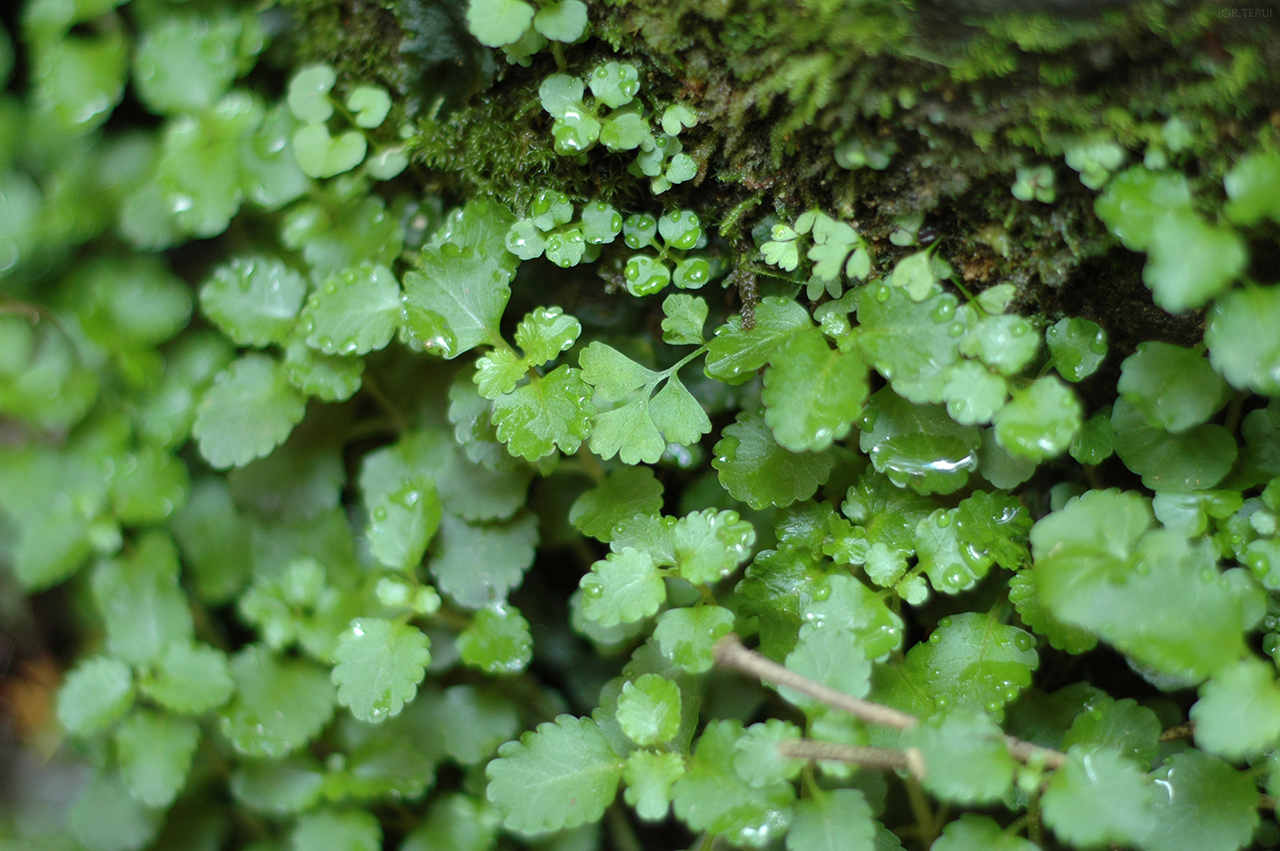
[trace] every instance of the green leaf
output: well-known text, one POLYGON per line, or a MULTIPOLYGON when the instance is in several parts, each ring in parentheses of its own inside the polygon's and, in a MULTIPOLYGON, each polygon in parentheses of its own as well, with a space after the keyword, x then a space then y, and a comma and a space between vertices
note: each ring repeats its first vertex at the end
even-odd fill
POLYGON ((753 787, 760 788, 794 780, 803 766, 802 761, 782 755, 777 748, 783 742, 800 738, 801 730, 791 722, 773 718, 765 722, 749 725, 735 744, 732 765, 737 775, 753 787))
POLYGON ((588 17, 587 6, 580 0, 560 0, 560 2, 552 2, 542 6, 534 17, 533 25, 537 32, 550 40, 571 43, 577 42, 583 35, 587 26, 588 17))
POLYGON ((1185 176, 1179 172, 1153 171, 1141 166, 1134 166, 1116 176, 1107 189, 1094 203, 1095 211, 1111 231, 1128 248, 1135 251, 1146 250, 1151 242, 1159 220, 1169 212, 1192 212, 1192 200, 1185 176))
POLYGON ((711 464, 718 472, 721 485, 734 497, 759 510, 770 505, 783 507, 811 496, 827 478, 835 464, 835 459, 829 454, 796 454, 778 444, 765 419, 763 409, 740 412, 733 424, 726 427, 713 450, 715 457, 711 464))
POLYGON ((964 425, 976 425, 989 422, 1004 404, 1008 396, 1008 382, 1001 376, 993 373, 977 362, 963 359, 947 368, 946 379, 941 392, 941 400, 946 403, 948 413, 955 421, 964 425))
POLYGON ((286 247, 301 252, 314 278, 320 280, 366 261, 387 266, 392 266, 403 248, 404 233, 397 217, 388 211, 382 197, 372 194, 356 203, 343 197, 320 197, 325 203, 305 202, 292 206, 285 216, 280 235, 286 247))
POLYGON ((506 443, 512 454, 534 461, 551 454, 558 449, 566 453, 574 453, 591 431, 591 422, 595 409, 590 399, 592 390, 582 379, 580 370, 562 364, 547 375, 535 378, 508 394, 501 396, 494 402, 493 419, 499 439, 506 443))
POLYGON ((194 625, 187 600, 178 583, 179 566, 177 549, 166 533, 152 531, 141 536, 129 556, 100 562, 94 570, 92 582, 94 596, 106 627, 107 650, 136 666, 157 661, 170 643, 176 640, 189 640, 193 637, 194 625))
POLYGON ((1080 654, 1093 649, 1097 644, 1096 636, 1081 627, 1066 624, 1056 618, 1038 596, 1033 575, 1028 571, 1022 571, 1009 580, 1009 598, 1016 608, 1023 623, 1034 632, 1048 640, 1051 647, 1073 654, 1080 654))
POLYGON ((196 16, 175 15, 161 19, 147 28, 138 43, 133 58, 133 82, 143 103, 154 113, 180 112, 205 108, 215 102, 239 73, 237 49, 243 34, 242 19, 222 15, 196 16))
POLYGON ((905 738, 908 746, 918 749, 924 765, 923 786, 941 800, 964 804, 991 803, 1004 797, 1011 787, 1016 765, 1006 746, 1002 730, 985 714, 962 708, 930 717, 911 729, 905 738))
POLYGON ((425 819, 408 835, 400 846, 400 851, 433 851, 446 847, 452 851, 489 851, 496 840, 499 820, 485 801, 464 793, 451 793, 432 800, 425 819))
POLYGON ((727 324, 717 329, 714 338, 709 341, 705 367, 707 375, 728 384, 741 384, 751 379, 773 356, 776 350, 797 330, 810 327, 812 322, 807 311, 793 300, 775 297, 766 297, 756 306, 753 325, 744 328, 741 316, 732 317, 727 324))
POLYGON ((449 242, 439 247, 427 247, 422 253, 418 269, 404 275, 404 302, 409 307, 430 312, 442 318, 452 338, 448 345, 436 345, 443 356, 450 359, 481 344, 497 345, 501 338, 498 326, 510 295, 511 271, 492 255, 480 253, 471 247, 461 248, 449 242))
POLYGON ((581 332, 581 326, 577 319, 564 313, 559 307, 538 307, 528 313, 517 327, 515 334, 516 343, 524 352, 524 358, 530 365, 539 366, 554 359, 561 353, 571 348, 581 332))
POLYGON ((657 746, 672 739, 678 731, 680 725, 681 705, 681 693, 678 684, 655 674, 644 674, 635 680, 624 684, 618 698, 616 716, 618 723, 625 734, 634 742, 642 747, 657 746))
POLYGON ((406 703, 412 701, 431 657, 428 637, 412 625, 379 618, 357 618, 340 637, 334 656, 336 663, 332 673, 339 703, 348 707, 358 720, 373 723, 379 723, 400 713, 406 703))
POLYGON ((1172 435, 1163 429, 1150 427, 1138 411, 1122 396, 1114 405, 1111 420, 1115 452, 1130 470, 1143 476, 1143 485, 1158 491, 1187 491, 1208 488, 1221 481, 1234 465, 1238 452, 1235 438, 1222 426, 1211 423, 1195 426, 1181 433, 1172 435))
MULTIPOLYGON (((869 692, 871 667, 859 633, 847 628, 825 624, 815 628, 805 627, 793 650, 786 656, 785 663, 787 668, 803 676, 854 697, 864 697, 869 692)), ((779 687, 779 692, 787 700, 811 714, 818 714, 824 705, 815 699, 785 687, 779 687)))
POLYGON ((231 668, 237 691, 231 702, 221 713, 221 730, 238 753, 251 757, 278 759, 302 747, 319 733, 334 714, 335 690, 328 670, 307 660, 283 658, 258 646, 251 645, 233 656, 231 668))
POLYGON ((470 0, 466 15, 468 30, 484 45, 495 48, 516 42, 533 23, 535 11, 533 6, 521 0, 470 0))
POLYGON ((322 809, 299 816, 293 828, 291 839, 293 849, 312 851, 379 851, 382 847, 382 830, 378 819, 371 813, 361 810, 322 809))
POLYGON ((858 294, 859 348, 869 363, 889 380, 897 393, 916 403, 941 401, 942 388, 945 383, 944 370, 958 359, 959 340, 965 333, 965 324, 957 314, 957 300, 950 294, 936 292, 918 304, 903 290, 879 282, 862 288, 858 294))
POLYGON ((1280 194, 1280 158, 1273 152, 1252 152, 1233 166, 1224 179, 1224 186, 1229 199, 1224 209, 1225 214, 1239 225, 1254 225, 1265 216, 1280 223, 1280 203, 1276 202, 1280 194))
POLYGON ((1016 570, 1027 565, 1030 559, 1026 544, 1031 524, 1029 513, 1017 498, 1008 494, 977 491, 960 502, 955 515, 956 535, 965 546, 964 556, 970 564, 992 561, 1008 570, 1016 570))
POLYGON ((1139 411, 1150 425, 1177 434, 1206 421, 1227 403, 1231 390, 1200 352, 1166 343, 1149 341, 1139 344, 1137 351, 1121 364, 1121 374, 1117 388, 1126 401, 1139 411))
POLYGON ((237 593, 247 580, 252 561, 249 523, 238 511, 232 501, 230 490, 224 478, 211 476, 196 481, 186 506, 171 519, 170 526, 176 538, 196 596, 201 600, 215 604, 224 602, 237 593))
POLYGON ((439 527, 442 519, 442 506, 433 481, 427 477, 402 479, 399 488, 378 493, 365 492, 366 505, 370 520, 366 532, 371 554, 384 565, 396 570, 411 571, 420 563, 430 541, 439 527))
POLYGON ((639 817, 650 822, 665 819, 670 807, 672 785, 685 774, 685 758, 679 753, 635 750, 627 758, 623 775, 626 802, 635 808, 639 817))
POLYGON ((694 512, 679 520, 673 529, 674 551, 677 569, 681 577, 692 584, 711 584, 729 575, 750 557, 755 538, 755 531, 749 522, 741 520, 738 512, 731 510, 718 512, 713 509, 706 509, 701 512, 694 512))
POLYGON ((589 718, 560 715, 555 721, 540 724, 535 731, 526 732, 518 742, 508 742, 499 749, 499 757, 488 765, 486 773, 489 778, 487 798, 496 806, 507 829, 526 835, 534 835, 598 821, 615 798, 624 763, 609 745, 596 723, 589 718))
POLYGON ((164 132, 161 157, 157 165, 156 181, 160 189, 163 203, 172 213, 174 223, 180 231, 199 237, 211 237, 223 233, 239 209, 242 200, 240 148, 258 128, 263 116, 262 106, 245 91, 233 89, 212 108, 168 123, 164 132))
POLYGON ((1272 665, 1255 658, 1245 658, 1226 666, 1200 689, 1200 699, 1191 707, 1190 716, 1195 725, 1195 743, 1208 752, 1233 760, 1268 751, 1280 740, 1280 687, 1277 683, 1272 665))
POLYGON ((1063 750, 1079 743, 1089 748, 1100 747, 1111 748, 1146 769, 1159 750, 1158 739, 1162 730, 1160 720, 1152 710, 1137 704, 1133 699, 1115 700, 1106 695, 1091 701, 1072 723, 1059 745, 1063 750))
POLYGON ((201 453, 211 465, 218 468, 239 467, 268 454, 286 438, 305 413, 305 397, 290 384, 280 362, 263 355, 250 354, 238 358, 218 374, 198 405, 193 430, 201 453))
POLYGON ((319 765, 310 755, 274 760, 243 760, 230 778, 230 790, 239 804, 257 811, 285 815, 310 809, 319 801, 324 783, 324 773, 319 765))
POLYGON ((309 298, 300 318, 308 345, 327 354, 357 355, 385 347, 399 327, 401 307, 399 284, 389 269, 380 265, 365 263, 328 278, 309 298))
POLYGON ((669 441, 686 445, 694 442, 710 430, 711 424, 701 406, 672 372, 659 373, 646 369, 611 347, 594 341, 581 355, 582 377, 605 401, 618 402, 630 397, 631 401, 621 407, 598 414, 591 435, 591 450, 607 460, 617 454, 626 464, 653 463, 659 460, 669 441), (654 395, 653 390, 665 380, 663 388, 654 395))
POLYGON ((498 682, 484 688, 464 684, 451 686, 438 695, 431 691, 419 697, 418 704, 429 705, 431 722, 440 733, 445 754, 462 765, 475 765, 487 760, 500 745, 513 737, 521 729, 516 704, 505 693, 502 682, 498 682))
POLYGON ((708 313, 706 301, 700 297, 679 293, 668 296, 663 303, 664 319, 662 323, 663 341, 671 345, 696 345, 703 342, 703 329, 708 313))
POLYGON ((1104 461, 1114 453, 1115 435, 1110 411, 1104 410, 1086 420, 1072 441, 1069 451, 1073 459, 1083 464, 1096 466, 1104 461))
POLYGON ((356 130, 348 130, 335 137, 331 136, 325 124, 307 123, 298 129, 291 139, 295 159, 303 172, 313 178, 329 178, 349 171, 363 162, 368 147, 366 138, 356 130))
POLYGON ((1094 373, 1106 357, 1108 351, 1106 332, 1099 326, 1090 320, 1079 318, 1064 318, 1046 330, 1045 337, 1050 353, 1050 360, 1056 370, 1065 380, 1076 383, 1094 373))
POLYGON ((1273 396, 1280 395, 1280 340, 1270 332, 1280 320, 1280 288, 1247 287, 1232 292, 1217 300, 1209 313, 1205 335, 1211 364, 1234 387, 1273 396))
POLYGON ((114 739, 120 774, 135 798, 148 806, 163 807, 169 805, 185 785, 200 737, 200 727, 196 722, 140 708, 127 717, 115 733, 114 739))
POLYGON ((101 125, 110 115, 121 99, 128 74, 129 48, 122 28, 97 30, 91 36, 71 35, 40 41, 33 45, 32 56, 27 60, 31 69, 32 101, 38 114, 50 115, 56 127, 69 134, 79 135, 101 125))
POLYGON ((944 829, 941 837, 931 846, 930 851, 1039 851, 1039 846, 1015 834, 1005 832, 996 821, 989 817, 972 813, 964 813, 956 820, 948 823, 944 829))
MULTIPOLYGON (((1090 518, 1076 509, 1077 523, 1068 534, 1068 542, 1055 548, 1050 558, 1041 557, 1035 528, 1031 536, 1037 551, 1035 574, 1040 597, 1059 620, 1089 629, 1140 663, 1194 683, 1232 663, 1244 652, 1241 631, 1240 601, 1216 571, 1213 544, 1203 540, 1191 545, 1186 539, 1165 530, 1152 530, 1133 546, 1124 539, 1131 531, 1120 516, 1090 518), (1096 538, 1111 537, 1110 547, 1097 545, 1096 538), (1131 613, 1139 610, 1150 615, 1136 622, 1131 613), (1196 630, 1187 631, 1187 623, 1196 623, 1196 630)), ((1116 503, 1114 492, 1101 492, 1091 505, 1091 511, 1116 503)))
POLYGON ((649 553, 630 547, 626 547, 593 564, 591 571, 583 576, 580 583, 583 593, 583 616, 605 627, 634 622, 655 614, 666 598, 666 588, 662 571, 649 553))
POLYGON ((313 123, 321 123, 326 121, 333 115, 333 106, 328 96, 336 81, 336 72, 330 65, 314 64, 299 69, 290 80, 287 93, 287 102, 292 113, 301 121, 313 123))
POLYGON ((1041 798, 1043 817, 1057 836, 1065 842, 1078 846, 1102 845, 1109 842, 1139 845, 1156 825, 1153 789, 1144 774, 1134 765, 1111 751, 1103 749, 1090 750, 1077 746, 1068 751, 1066 763, 1054 772, 1041 798))
POLYGON ((458 635, 457 644, 461 660, 466 664, 492 674, 515 674, 524 671, 532 657, 532 641, 529 622, 513 607, 497 601, 474 613, 468 626, 458 635))
POLYGON ((795 805, 793 818, 786 840, 787 851, 880 851, 880 845, 876 840, 876 823, 872 817, 872 811, 862 790, 841 788, 799 801, 795 805))
POLYGON ((795 794, 790 783, 776 783, 761 787, 753 787, 740 777, 733 767, 736 745, 742 734, 741 722, 722 720, 709 722, 699 739, 685 774, 672 787, 675 815, 692 830, 724 835, 731 844, 761 847, 785 833, 790 821, 789 806, 795 794))
POLYGON ((606 543, 613 539, 614 530, 618 523, 639 514, 657 514, 663 505, 663 487, 650 468, 642 466, 626 466, 610 472, 598 486, 583 493, 572 505, 568 518, 575 528, 584 534, 606 543))
POLYGON ((1143 840, 1143 847, 1152 851, 1234 851, 1249 844, 1259 823, 1259 794, 1254 782, 1247 776, 1219 759, 1195 750, 1172 755, 1165 765, 1154 773, 1156 822, 1154 828, 1143 840))
POLYGON ((308 346, 302 339, 294 339, 286 346, 284 364, 285 373, 292 385, 309 396, 314 396, 324 401, 345 401, 361 389, 365 363, 360 357, 335 356, 325 355, 308 346))
POLYGON ((68 674, 58 693, 57 718, 66 731, 76 736, 89 736, 104 729, 122 715, 133 704, 134 694, 131 671, 126 663, 113 657, 97 656, 80 661, 68 674))
POLYGON ((659 617, 653 635, 663 656, 690 673, 702 673, 712 668, 714 643, 734 629, 734 614, 721 606, 704 605, 693 608, 677 608, 666 611, 659 617))
POLYGON ((366 84, 356 87, 347 99, 347 107, 354 113, 353 120, 358 127, 373 129, 381 125, 390 111, 392 101, 386 90, 379 86, 366 84))
POLYGON ((868 392, 866 369, 859 355, 830 348, 822 334, 815 327, 791 337, 774 355, 772 365, 765 375, 762 399, 766 407, 765 417, 780 445, 794 452, 820 451, 846 436, 860 413, 868 392))
POLYGON ((121 523, 129 525, 148 525, 164 521, 185 503, 190 489, 190 477, 186 466, 181 459, 160 448, 144 445, 136 452, 126 455, 112 480, 112 501, 116 517, 121 523))
POLYGON ((67 821, 72 834, 87 851, 137 851, 147 845, 159 830, 164 814, 162 810, 148 807, 140 802, 117 774, 98 771, 81 787, 77 800, 71 807, 67 821))
POLYGON ((512 520, 502 523, 472 523, 449 514, 444 515, 428 566, 440 589, 459 605, 471 609, 479 609, 491 603, 504 601, 509 591, 520 584, 526 571, 533 562, 538 535, 536 514, 522 513, 512 520))
POLYGON ((1040 343, 1035 327, 1027 320, 1017 315, 996 315, 983 317, 972 326, 960 342, 960 352, 968 356, 977 358, 993 370, 1003 375, 1013 375, 1023 370, 1038 352, 1040 343))
POLYGON ((1082 406, 1073 392, 1055 376, 1045 376, 1036 380, 1030 387, 1014 391, 1012 398, 994 417, 995 435, 1000 445, 1012 454, 1036 461, 1056 456, 1066 449, 1082 424, 1082 406))
POLYGON ((863 431, 859 438, 860 449, 869 454, 875 470, 885 473, 897 487, 908 487, 920 494, 954 492, 967 482, 969 474, 977 465, 977 450, 980 440, 977 429, 960 425, 950 419, 939 406, 931 405, 915 405, 899 396, 891 388, 882 388, 870 398, 862 424, 863 431))
POLYGON ((1152 291, 1155 303, 1168 312, 1177 313, 1203 306, 1226 289, 1245 268, 1248 258, 1248 252, 1242 239, 1231 228, 1206 224, 1193 212, 1168 212, 1156 220, 1149 245, 1149 261, 1143 272, 1143 280, 1152 291))
POLYGON ((152 675, 144 678, 141 684, 142 692, 169 710, 190 714, 200 714, 223 705, 231 696, 234 686, 227 658, 223 652, 204 644, 176 641, 168 646, 154 666, 152 675))
POLYGON ((967 612, 942 618, 929 641, 916 644, 908 653, 908 660, 923 666, 936 708, 966 708, 1000 718, 1004 705, 1016 698, 1019 692, 1031 683, 1031 674, 1039 664, 1033 637, 1019 628, 999 623, 983 613, 967 612))
MULTIPOLYGON (((821 577, 812 587, 812 601, 802 608, 804 638, 808 630, 852 633, 866 658, 879 662, 885 661, 892 652, 902 648, 904 621, 886 605, 885 599, 851 575, 835 573, 821 577)), ((827 659, 848 641, 843 636, 833 635, 815 644, 816 660, 827 659)), ((857 683, 862 665, 856 655, 850 655, 848 676, 857 683)))

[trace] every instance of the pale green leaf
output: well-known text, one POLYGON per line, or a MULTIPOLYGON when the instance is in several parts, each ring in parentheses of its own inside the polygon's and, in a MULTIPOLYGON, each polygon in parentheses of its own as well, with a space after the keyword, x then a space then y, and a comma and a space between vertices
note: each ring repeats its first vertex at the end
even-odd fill
POLYGON ((606 543, 612 540, 614 530, 618 523, 637 514, 655 514, 661 509, 663 488, 650 468, 642 466, 624 466, 608 474, 598 486, 583 493, 573 504, 569 512, 569 521, 582 533, 606 543))
POLYGON ((706 509, 701 512, 694 512, 678 520, 673 531, 673 537, 676 568, 683 579, 694 584, 711 584, 729 575, 750 557, 756 534, 750 523, 741 519, 737 511, 729 510, 718 512, 713 509, 706 509))
POLYGON ((509 829, 527 835, 535 835, 599 820, 616 795, 624 764, 592 719, 561 715, 555 721, 540 724, 535 731, 526 732, 518 742, 510 742, 499 748, 499 758, 489 764, 486 770, 489 780, 487 796, 501 814, 504 825, 509 829))
POLYGON ((550 455, 558 449, 566 453, 574 453, 591 431, 591 420, 595 410, 591 400, 591 389, 582 379, 580 370, 562 364, 547 375, 537 378, 494 401, 493 418, 499 439, 506 443, 511 453, 532 461, 550 455))
POLYGON ((1044 820, 1062 840, 1077 846, 1101 845, 1110 842, 1127 845, 1140 843, 1156 825, 1156 815, 1151 805, 1154 799, 1153 790, 1147 778, 1136 766, 1109 750, 1090 750, 1077 746, 1068 751, 1066 763, 1054 772, 1041 798, 1044 820))
POLYGON ((292 851, 379 851, 382 847, 382 830, 378 819, 368 811, 349 809, 322 809, 300 815, 294 826, 291 837, 292 851))
POLYGON ((795 806, 793 820, 785 842, 788 851, 881 851, 880 844, 876 840, 877 826, 872 817, 872 811, 862 790, 841 788, 799 801, 795 806))
POLYGON ((741 722, 721 720, 710 722, 701 735, 684 774, 672 788, 676 816, 693 830, 722 834, 733 844, 761 847, 782 836, 790 823, 790 805, 795 793, 790 783, 778 783, 759 788, 751 786, 738 775, 733 767, 736 744, 742 734, 741 722))
POLYGON ((146 695, 166 708, 176 712, 199 714, 222 705, 230 698, 234 687, 227 658, 222 651, 204 644, 176 641, 168 646, 153 668, 153 673, 142 681, 141 688, 146 695))
POLYGON ((1143 840, 1143 847, 1152 851, 1234 851, 1249 844, 1259 823, 1259 794, 1255 784, 1248 776, 1220 760, 1194 749, 1172 755, 1166 764, 1154 773, 1156 825, 1143 840))
POLYGON ((515 608, 505 603, 497 602, 482 608, 473 615, 469 624, 457 637, 457 645, 462 662, 491 674, 515 674, 525 670, 532 657, 532 640, 529 623, 515 608))
POLYGON ((250 354, 235 360, 218 374, 197 407, 193 431, 202 455, 216 468, 238 467, 265 456, 286 439, 305 412, 305 397, 290 383, 281 362, 263 355, 250 354))
POLYGON ((230 665, 237 690, 230 704, 221 711, 221 729, 236 751, 246 756, 262 758, 279 758, 302 747, 320 732, 334 714, 335 690, 328 670, 314 663, 298 659, 286 659, 252 644, 234 656, 230 665))
POLYGON ((1066 449, 1082 424, 1082 406, 1073 392, 1055 376, 1046 376, 1038 379, 1028 388, 1014 391, 1012 398, 994 417, 995 435, 1001 446, 1011 453, 1033 460, 1040 460, 1056 456, 1066 449))
POLYGON ((1280 322, 1280 287, 1247 287, 1232 292, 1217 300, 1209 312, 1205 334, 1211 364, 1235 388, 1271 395, 1280 395, 1280 338, 1271 332, 1280 322))
POLYGON ((327 354, 360 355, 385 347, 399 327, 401 311, 400 288, 393 274, 384 266, 365 263, 329 278, 311 294, 300 318, 308 345, 327 354))
POLYGON ((580 583, 583 593, 583 616, 605 628, 635 621, 654 615, 666 598, 666 589, 661 570, 648 552, 628 547, 618 552, 609 553, 606 558, 593 564, 591 571, 583 576, 580 583))
POLYGON ((685 774, 685 758, 679 753, 635 750, 628 756, 623 775, 626 802, 636 809, 637 814, 644 820, 653 821, 664 819, 667 815, 670 807, 672 785, 685 774))
POLYGON ((1172 314, 1203 306, 1226 289, 1244 269, 1249 255, 1242 239, 1229 227, 1206 224, 1194 211, 1168 212, 1156 220, 1149 244, 1149 260, 1143 272, 1143 280, 1152 291, 1155 303, 1172 314))
POLYGON ((944 829, 941 837, 930 847, 930 851, 1039 851, 1039 846, 1013 833, 1005 832, 998 823, 989 817, 972 813, 964 813, 956 820, 948 823, 944 829))
POLYGON ((80 661, 68 674, 58 693, 57 718, 65 730, 73 735, 88 736, 102 730, 121 716, 133 703, 134 693, 131 670, 126 663, 113 657, 99 656, 80 661))
POLYGON ((428 566, 440 590, 461 606, 471 609, 479 609, 491 603, 504 601, 509 591, 520 584, 526 571, 533 562, 538 534, 536 514, 524 513, 505 523, 472 523, 448 514, 444 514, 428 566))
POLYGON ((790 337, 774 355, 772 365, 765 374, 762 400, 766 407, 765 417, 779 444, 793 452, 820 451, 846 436, 860 413, 868 392, 866 368, 857 354, 830 348, 822 334, 815 328, 790 337))
POLYGON ((755 307, 754 322, 748 329, 738 315, 734 317, 725 325, 717 329, 714 338, 709 342, 705 368, 707 375, 729 384, 741 384, 751 379, 770 359, 787 338, 800 329, 811 327, 812 322, 807 311, 793 300, 767 296, 755 307))
POLYGON ((238 344, 260 347, 287 340, 306 292, 306 285, 301 275, 280 260, 261 256, 236 257, 217 268, 200 288, 200 302, 203 312, 238 344))
POLYGON ((439 352, 447 358, 452 358, 481 344, 495 345, 501 338, 498 326, 510 295, 511 271, 498 259, 469 247, 461 248, 451 242, 441 246, 424 248, 417 270, 406 273, 403 280, 405 305, 434 313, 442 318, 453 337, 453 345, 439 352))
POLYGON ((157 531, 144 533, 128 555, 98 563, 92 577, 93 594, 106 627, 106 645, 108 652, 136 665, 157 662, 172 641, 192 639, 195 630, 189 605, 178 583, 179 565, 177 548, 167 534, 157 531))
POLYGON ((1190 709, 1191 719, 1196 723, 1195 742, 1206 751, 1231 759, 1237 759, 1271 750, 1280 738, 1280 690, 1272 664, 1248 657, 1226 666, 1201 688, 1200 698, 1190 709))
POLYGON ((414 626, 379 618, 357 618, 340 637, 334 655, 336 663, 331 677, 337 688, 337 701, 348 707, 357 719, 372 723, 379 723, 400 713, 406 703, 412 701, 430 658, 428 637, 414 626))
POLYGON ((1149 425, 1177 434, 1206 421, 1228 401, 1230 389, 1201 353, 1194 350, 1156 341, 1140 343, 1135 353, 1121 363, 1121 375, 1116 388, 1127 402, 1140 412, 1149 425))
POLYGON ((115 732, 114 739, 120 774, 136 799, 149 806, 160 807, 169 805, 185 785, 200 738, 200 726, 194 721, 139 708, 128 717, 115 732))
POLYGON ((713 662, 713 650, 715 642, 732 630, 734 623, 734 614, 721 606, 704 605, 693 608, 677 608, 666 611, 659 618, 653 634, 663 656, 690 673, 701 673, 710 669, 713 662))
POLYGON ((924 765, 923 786, 941 800, 964 804, 991 803, 1004 797, 1011 787, 1016 763, 1007 750, 1002 731, 986 714, 964 709, 934 715, 921 722, 907 734, 906 743, 918 750, 924 765))
POLYGON ((782 507, 812 496, 827 478, 835 464, 835 459, 828 453, 794 453, 777 443, 765 419, 763 409, 740 412, 734 423, 726 427, 713 450, 715 457, 711 464, 718 472, 721 485, 734 497, 757 509, 772 505, 782 507))
POLYGON ((618 698, 616 714, 617 721, 622 730, 633 742, 643 747, 652 747, 671 740, 677 733, 680 725, 681 705, 681 693, 678 683, 655 674, 644 674, 635 680, 625 683, 618 698))
POLYGON ((470 0, 466 14, 468 30, 483 44, 489 47, 499 47, 516 42, 533 23, 535 12, 534 7, 523 0, 470 0))

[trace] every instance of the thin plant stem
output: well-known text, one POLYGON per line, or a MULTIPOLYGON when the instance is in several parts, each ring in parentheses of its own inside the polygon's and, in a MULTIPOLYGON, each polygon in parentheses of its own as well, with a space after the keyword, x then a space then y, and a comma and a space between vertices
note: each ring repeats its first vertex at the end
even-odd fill
MULTIPOLYGON (((731 633, 718 641, 714 650, 716 662, 722 667, 737 669, 756 678, 798 691, 833 708, 847 712, 864 721, 899 730, 908 730, 915 726, 919 719, 912 715, 884 705, 851 696, 795 672, 745 647, 737 636, 731 633)), ((1011 755, 1025 763, 1038 763, 1047 768, 1056 769, 1065 763, 1065 754, 1007 735, 1005 741, 1011 755)))

